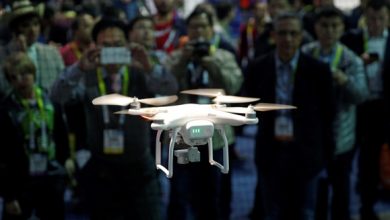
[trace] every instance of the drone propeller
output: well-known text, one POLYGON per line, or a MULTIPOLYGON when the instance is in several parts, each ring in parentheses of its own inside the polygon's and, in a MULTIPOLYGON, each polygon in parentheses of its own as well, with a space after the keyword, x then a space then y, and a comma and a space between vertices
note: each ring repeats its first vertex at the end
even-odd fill
POLYGON ((137 115, 144 115, 151 116, 164 111, 164 110, 160 109, 162 108, 156 107, 152 107, 150 108, 131 109, 128 109, 115 112, 114 114, 120 114, 137 115))
POLYGON ((222 89, 194 89, 190 90, 185 90, 180 92, 180 93, 185 94, 195 95, 211 97, 215 97, 221 95, 225 95, 225 91, 222 89))
POLYGON ((226 107, 218 108, 218 110, 231 113, 244 114, 253 112, 253 110, 258 111, 268 111, 273 110, 292 109, 296 109, 296 107, 295 106, 279 104, 267 103, 259 103, 254 106, 244 107, 226 107))
POLYGON ((259 103, 252 107, 256 111, 262 111, 279 110, 296 109, 298 108, 296 106, 280 104, 268 103, 259 103))
POLYGON ((213 102, 218 103, 245 103, 254 102, 260 100, 260 98, 244 97, 238 96, 234 96, 220 95, 218 96, 212 100, 213 102))
POLYGON ((213 102, 218 103, 245 103, 257 101, 260 99, 258 98, 245 97, 237 96, 233 96, 225 95, 225 93, 223 89, 192 89, 194 90, 189 90, 181 91, 181 93, 186 94, 197 95, 201 96, 214 97, 213 102))
POLYGON ((126 106, 134 102, 139 102, 150 105, 154 105, 156 106, 169 104, 176 101, 178 98, 176 95, 172 96, 168 96, 153 98, 141 99, 133 98, 125 96, 118 94, 107 94, 109 95, 104 95, 96 98, 91 101, 95 105, 113 105, 126 106))

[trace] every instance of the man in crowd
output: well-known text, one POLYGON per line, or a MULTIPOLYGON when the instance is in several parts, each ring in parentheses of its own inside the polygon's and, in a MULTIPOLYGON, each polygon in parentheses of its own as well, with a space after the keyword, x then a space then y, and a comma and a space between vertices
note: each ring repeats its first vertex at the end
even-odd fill
MULTIPOLYGON (((341 11, 334 7, 324 7, 317 10, 315 18, 315 30, 318 41, 307 44, 303 46, 302 51, 315 58, 328 64, 332 71, 334 94, 337 98, 336 102, 336 114, 333 126, 335 143, 335 154, 327 168, 327 179, 324 183, 329 182, 332 187, 331 218, 335 220, 340 219, 350 220, 350 214, 349 210, 350 202, 350 176, 352 161, 355 151, 354 149, 356 136, 355 134, 356 126, 356 106, 367 98, 368 94, 362 59, 351 50, 338 41, 344 32, 344 26, 343 15, 341 11)), ((328 195, 327 184, 323 185, 326 195, 323 195, 324 200, 322 204, 326 206, 328 203, 328 195)), ((326 211, 320 216, 326 216, 326 211)))
MULTIPOLYGON (((333 113, 332 79, 329 67, 322 63, 300 52, 299 48, 302 40, 303 30, 301 20, 296 14, 284 13, 276 17, 274 21, 274 28, 272 35, 276 45, 276 50, 266 56, 257 58, 248 68, 248 73, 245 82, 248 96, 261 97, 263 102, 286 104, 296 106, 298 110, 283 110, 275 112, 263 112, 259 118, 255 157, 258 174, 258 182, 256 192, 256 203, 254 210, 261 209, 263 204, 266 219, 278 220, 287 219, 300 220, 305 219, 314 219, 317 183, 321 171, 324 167, 326 159, 333 153, 332 129, 333 113)), ((260 214, 253 213, 253 219, 258 219, 260 214)))
MULTIPOLYGON (((167 62, 167 66, 176 77, 180 90, 204 88, 221 88, 225 90, 227 94, 233 95, 239 91, 243 80, 242 74, 233 54, 214 45, 212 41, 213 35, 213 22, 212 15, 202 9, 197 9, 190 14, 186 21, 189 41, 180 49, 173 51, 167 62)), ((188 204, 193 209, 195 219, 226 219, 230 216, 226 208, 221 208, 222 204, 226 202, 230 205, 223 197, 228 191, 221 192, 221 184, 221 173, 219 169, 210 165, 207 159, 207 147, 199 147, 202 158, 200 162, 186 165, 184 166, 174 165, 175 174, 173 176, 171 183, 171 194, 168 215, 168 219, 186 219, 188 204)), ((184 103, 190 101, 194 103, 206 104, 210 102, 209 98, 201 97, 191 97, 185 96, 182 100, 184 103)), ((222 148, 224 145, 222 139, 213 138, 213 142, 216 158, 222 155, 222 148)), ((231 127, 225 127, 229 144, 233 144, 234 140, 233 131, 231 127)))
MULTIPOLYGON (((45 90, 49 90, 51 86, 63 69, 64 65, 60 54, 57 49, 51 46, 42 44, 37 42, 38 37, 40 33, 40 17, 36 9, 29 0, 20 0, 12 2, 12 10, 9 16, 8 26, 12 33, 12 39, 8 44, 0 48, 0 60, 4 60, 5 57, 14 52, 21 51, 26 52, 33 62, 36 68, 36 75, 35 82, 45 90)), ((5 79, 3 74, 0 74, 0 99, 1 97, 1 93, 6 94, 9 88, 10 88, 8 83, 5 79)))
POLYGON ((360 194, 361 202, 360 214, 362 220, 373 220, 378 219, 374 211, 374 206, 378 198, 379 170, 379 157, 381 147, 386 140, 386 129, 385 120, 386 116, 385 107, 384 93, 387 88, 384 88, 384 78, 388 73, 388 64, 390 61, 390 36, 388 32, 389 10, 388 4, 383 0, 375 0, 367 3, 364 14, 368 28, 362 29, 352 30, 343 37, 343 42, 354 51, 361 56, 365 64, 367 84, 368 84, 369 96, 367 100, 358 107, 357 124, 358 128, 357 133, 358 138, 357 142, 360 152, 359 160, 358 189, 360 194))
POLYGON ((102 50, 108 47, 126 47, 126 32, 122 21, 103 18, 93 27, 92 35, 97 47, 87 50, 79 61, 67 69, 56 82, 53 88, 52 98, 61 103, 82 102, 86 117, 86 139, 87 149, 82 152, 87 161, 85 165, 81 164, 80 183, 86 194, 87 203, 90 209, 91 219, 160 219, 160 195, 156 171, 150 149, 150 125, 140 117, 128 117, 124 115, 115 115, 114 112, 123 109, 115 106, 105 106, 97 107, 92 105, 92 98, 111 93, 119 93, 126 96, 142 98, 152 97, 157 93, 164 95, 176 93, 176 81, 166 82, 174 77, 167 77, 168 72, 162 72, 151 64, 145 49, 129 46, 132 55, 130 63, 115 64, 115 61, 104 64, 100 63, 102 50), (150 83, 150 80, 160 80, 161 84, 155 87, 157 82, 150 83))

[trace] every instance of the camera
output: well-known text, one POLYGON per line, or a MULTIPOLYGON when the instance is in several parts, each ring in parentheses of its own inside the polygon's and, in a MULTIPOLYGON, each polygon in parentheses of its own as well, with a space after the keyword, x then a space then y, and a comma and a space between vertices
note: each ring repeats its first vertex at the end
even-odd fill
POLYGON ((193 55, 199 58, 210 55, 210 43, 207 41, 196 41, 190 44, 194 49, 193 50, 193 55))
POLYGON ((177 158, 177 163, 180 164, 187 164, 191 162, 199 162, 200 160, 200 153, 197 147, 190 147, 186 149, 183 149, 175 150, 175 153, 174 153, 177 158))

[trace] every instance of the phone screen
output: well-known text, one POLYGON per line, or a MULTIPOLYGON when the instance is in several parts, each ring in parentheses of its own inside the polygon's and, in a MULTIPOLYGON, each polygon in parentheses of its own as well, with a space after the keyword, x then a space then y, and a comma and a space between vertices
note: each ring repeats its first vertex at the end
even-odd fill
POLYGON ((131 60, 131 55, 130 50, 129 50, 125 47, 103 47, 101 51, 100 58, 101 65, 102 64, 130 64, 131 60))
POLYGON ((370 60, 375 61, 379 60, 379 54, 377 53, 369 53, 370 60))

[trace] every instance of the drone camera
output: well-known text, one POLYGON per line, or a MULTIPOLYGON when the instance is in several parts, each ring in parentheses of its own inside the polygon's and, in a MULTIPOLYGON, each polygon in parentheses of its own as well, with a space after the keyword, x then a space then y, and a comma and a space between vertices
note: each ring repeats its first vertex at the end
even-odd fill
POLYGON ((197 147, 190 147, 186 149, 175 150, 175 155, 177 158, 177 163, 180 164, 187 164, 191 162, 199 162, 200 160, 200 153, 197 147))

